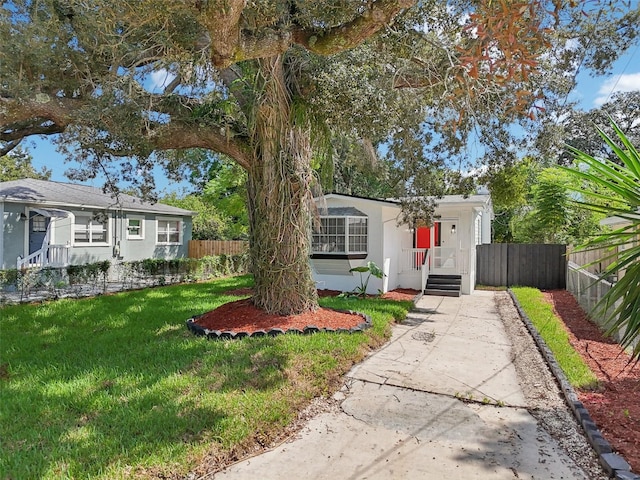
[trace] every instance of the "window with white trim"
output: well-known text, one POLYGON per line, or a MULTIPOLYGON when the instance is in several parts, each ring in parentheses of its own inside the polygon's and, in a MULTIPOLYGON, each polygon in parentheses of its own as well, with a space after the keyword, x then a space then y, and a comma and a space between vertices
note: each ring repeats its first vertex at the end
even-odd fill
POLYGON ((98 219, 88 216, 75 215, 74 224, 74 244, 102 244, 100 245, 108 244, 108 218, 98 219))
POLYGON ((144 217, 133 217, 127 217, 126 235, 127 239, 137 240, 144 239, 144 217))
POLYGON ((312 254, 366 254, 368 249, 368 221, 367 217, 346 216, 325 216, 320 218, 320 228, 313 233, 312 238, 312 254))
POLYGON ((181 244, 182 239, 181 228, 181 221, 173 219, 158 219, 156 223, 157 225, 157 244, 181 244))
POLYGON ((46 219, 44 216, 40 215, 36 215, 31 218, 32 222, 32 232, 46 232, 46 219))

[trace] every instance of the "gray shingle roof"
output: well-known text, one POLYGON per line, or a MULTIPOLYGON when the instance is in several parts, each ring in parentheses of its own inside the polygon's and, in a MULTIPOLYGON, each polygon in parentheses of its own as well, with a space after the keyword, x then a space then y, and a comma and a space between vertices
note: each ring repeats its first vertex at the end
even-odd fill
POLYGON ((329 207, 327 208, 319 208, 320 215, 325 216, 353 216, 366 217, 367 215, 362 212, 354 207, 329 207))
POLYGON ((126 194, 119 194, 117 198, 95 187, 73 184, 33 179, 23 179, 0 183, 0 201, 38 205, 45 205, 63 207, 88 207, 115 210, 120 210, 188 216, 193 216, 193 212, 179 208, 159 203, 154 204, 126 194))

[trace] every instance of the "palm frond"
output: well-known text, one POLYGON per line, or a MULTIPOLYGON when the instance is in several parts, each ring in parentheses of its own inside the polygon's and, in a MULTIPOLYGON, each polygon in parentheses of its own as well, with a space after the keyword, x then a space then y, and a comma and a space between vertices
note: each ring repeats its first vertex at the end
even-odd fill
POLYGON ((620 163, 605 159, 599 159, 572 147, 567 148, 573 154, 577 168, 562 168, 589 185, 592 191, 585 192, 584 187, 569 187, 573 191, 584 198, 575 198, 574 203, 585 209, 615 217, 627 222, 623 226, 593 237, 578 247, 576 251, 584 251, 604 249, 605 253, 597 260, 590 264, 612 261, 600 274, 601 279, 624 270, 624 275, 616 282, 595 307, 593 312, 603 318, 609 335, 619 334, 622 347, 630 348, 633 360, 640 361, 640 277, 640 155, 637 148, 629 142, 622 130, 611 120, 612 125, 617 137, 617 142, 599 128, 598 132, 620 163), (584 199, 585 193, 589 199, 584 199))

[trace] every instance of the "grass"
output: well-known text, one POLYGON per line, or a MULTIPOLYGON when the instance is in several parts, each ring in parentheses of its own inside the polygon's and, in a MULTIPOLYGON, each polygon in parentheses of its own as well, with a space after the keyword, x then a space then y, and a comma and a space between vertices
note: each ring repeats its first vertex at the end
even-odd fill
POLYGON ((555 315, 552 307, 544 298, 542 294, 538 289, 526 287, 513 287, 512 289, 522 308, 538 331, 554 355, 556 360, 564 372, 573 387, 583 389, 595 389, 598 385, 597 378, 570 343, 568 334, 562 320, 555 315))
POLYGON ((404 318, 412 303, 378 299, 356 300, 327 298, 320 301, 325 306, 363 311, 372 317, 374 327, 361 334, 317 334, 309 336, 286 335, 233 341, 211 341, 191 335, 184 325, 186 319, 238 298, 223 293, 227 290, 251 285, 251 277, 244 276, 204 283, 157 288, 80 300, 65 300, 37 305, 6 306, 0 310, 0 478, 77 479, 163 478, 187 473, 207 454, 222 459, 238 456, 257 440, 265 443, 276 436, 313 397, 331 393, 340 383, 341 376, 371 348, 382 344, 389 335, 391 322, 404 318))

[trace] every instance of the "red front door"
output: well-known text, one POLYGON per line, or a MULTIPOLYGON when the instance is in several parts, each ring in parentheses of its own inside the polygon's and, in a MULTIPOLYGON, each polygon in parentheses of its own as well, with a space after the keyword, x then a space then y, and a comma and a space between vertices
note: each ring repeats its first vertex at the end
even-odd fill
MULTIPOLYGON (((420 227, 416 229, 416 243, 415 248, 431 248, 431 227, 420 227)), ((434 246, 440 246, 440 222, 436 222, 433 224, 434 234, 434 246)))

